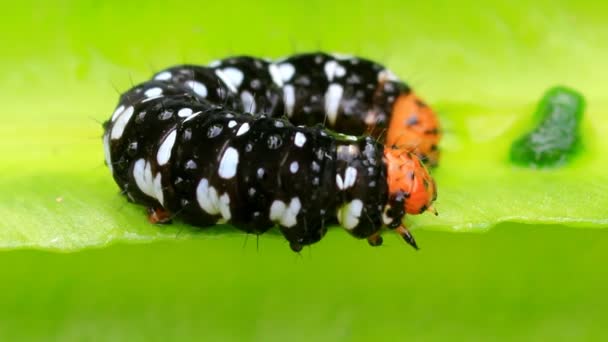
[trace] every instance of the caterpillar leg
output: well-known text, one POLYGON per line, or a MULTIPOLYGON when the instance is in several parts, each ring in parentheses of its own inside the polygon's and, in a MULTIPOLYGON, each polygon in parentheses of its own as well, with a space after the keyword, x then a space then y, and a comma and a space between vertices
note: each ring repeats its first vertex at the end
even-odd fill
POLYGON ((292 251, 298 253, 302 250, 303 246, 303 245, 297 242, 291 241, 290 243, 290 247, 292 251))
POLYGON ((409 230, 404 226, 400 224, 395 230, 407 243, 417 250, 419 249, 415 240, 413 236, 409 230))
POLYGON ((165 209, 163 208, 148 207, 147 210, 148 219, 150 223, 157 224, 163 224, 170 223, 171 221, 171 213, 165 209))
POLYGON ((376 247, 377 246, 381 246, 383 242, 383 239, 379 232, 376 233, 368 237, 367 240, 370 246, 376 247))
POLYGON ((292 235, 287 235, 283 230, 283 234, 289 242, 290 248, 295 252, 300 252, 304 246, 310 245, 317 242, 321 240, 324 235, 325 235, 326 229, 322 228, 323 229, 310 231, 304 234, 292 235))
POLYGON ((311 224, 306 224, 304 220, 300 220, 297 225, 287 227, 280 224, 280 229, 283 235, 289 242, 290 248, 295 252, 300 252, 303 248, 305 246, 313 244, 321 240, 327 231, 327 228, 323 222, 314 222, 311 224))

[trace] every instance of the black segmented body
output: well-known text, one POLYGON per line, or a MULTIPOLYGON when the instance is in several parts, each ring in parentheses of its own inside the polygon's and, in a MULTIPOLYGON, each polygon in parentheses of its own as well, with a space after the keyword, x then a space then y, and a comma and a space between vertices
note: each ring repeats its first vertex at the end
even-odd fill
POLYGON ((249 57, 236 57, 213 63, 208 67, 186 65, 173 67, 157 73, 152 80, 134 87, 122 95, 117 110, 105 125, 104 142, 106 161, 117 183, 131 200, 155 208, 164 208, 197 225, 208 226, 220 221, 228 222, 247 232, 262 233, 277 224, 295 251, 322 238, 328 224, 337 221, 356 237, 369 237, 379 231, 383 225, 398 226, 403 216, 403 198, 389 198, 383 154, 384 146, 371 136, 342 135, 325 129, 324 125, 346 134, 374 133, 385 126, 396 96, 410 90, 377 63, 357 58, 339 58, 319 53, 294 56, 276 63, 249 57))
MULTIPOLYGON (((310 126, 321 123, 327 127, 344 134, 359 135, 366 133, 381 139, 388 122, 397 95, 409 93, 411 89, 381 65, 369 60, 352 57, 343 57, 319 53, 297 55, 274 62, 246 56, 234 57, 210 63, 210 67, 204 67, 189 65, 176 66, 157 73, 154 78, 167 80, 174 83, 191 86, 193 81, 202 83, 209 90, 218 88, 213 95, 229 90, 227 94, 220 97, 223 104, 232 110, 275 116, 286 116, 292 124, 310 126)), ((216 100, 207 97, 211 102, 216 100)))

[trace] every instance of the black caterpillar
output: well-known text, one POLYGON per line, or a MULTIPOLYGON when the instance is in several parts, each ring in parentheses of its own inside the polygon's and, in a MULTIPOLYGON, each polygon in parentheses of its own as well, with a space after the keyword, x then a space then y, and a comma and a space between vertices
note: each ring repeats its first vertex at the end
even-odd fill
POLYGON ((357 238, 367 238, 371 245, 381 245, 380 230, 384 225, 399 232, 407 242, 416 247, 413 237, 401 223, 405 213, 420 213, 429 209, 436 196, 435 184, 419 157, 433 165, 437 163, 439 132, 433 112, 413 94, 409 87, 379 64, 360 58, 315 53, 297 55, 274 62, 245 56, 229 58, 206 66, 182 65, 161 71, 151 80, 136 86, 123 94, 110 120, 105 123, 103 138, 106 162, 116 182, 130 200, 148 206, 151 222, 164 222, 175 212, 187 222, 200 226, 209 226, 219 222, 227 222, 249 233, 261 234, 277 224, 295 252, 323 238, 329 224, 337 222, 357 238))

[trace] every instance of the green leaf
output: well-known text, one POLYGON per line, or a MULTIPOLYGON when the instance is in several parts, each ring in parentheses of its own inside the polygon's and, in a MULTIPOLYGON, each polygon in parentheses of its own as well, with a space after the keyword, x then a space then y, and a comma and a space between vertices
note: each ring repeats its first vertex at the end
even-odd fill
POLYGON ((605 326, 608 295, 605 290, 608 274, 601 265, 608 257, 608 235, 605 231, 551 226, 536 228, 524 225, 504 224, 486 234, 452 234, 419 230, 417 238, 424 246, 418 252, 406 247, 394 234, 386 237, 384 247, 368 248, 341 231, 329 234, 323 242, 306 249, 299 255, 291 253, 280 238, 261 237, 258 249, 252 236, 244 247, 244 236, 232 235, 210 240, 184 240, 136 245, 119 245, 73 253, 59 253, 19 250, 0 252, 0 312, 0 341, 13 341, 315 341, 604 341, 608 335, 605 326))
POLYGON ((608 154, 608 140, 602 137, 608 130, 605 90, 608 31, 603 14, 606 6, 597 2, 538 2, 522 4, 460 2, 410 3, 389 0, 359 3, 343 0, 328 4, 323 0, 299 3, 267 1, 246 3, 194 1, 156 7, 150 3, 131 3, 112 1, 94 3, 69 0, 60 6, 35 2, 10 9, 0 24, 0 32, 11 32, 2 42, 6 49, 0 56, 0 88, 3 92, 0 131, 0 248, 29 247, 69 250, 121 241, 146 241, 184 237, 203 237, 235 231, 221 226, 200 234, 182 223, 160 228, 147 223, 142 208, 125 202, 104 166, 99 123, 109 117, 119 93, 162 67, 183 62, 202 63, 231 54, 243 53, 272 57, 318 49, 356 53, 381 61, 409 82, 423 98, 439 110, 444 131, 441 165, 433 171, 439 188, 438 217, 427 215, 408 217, 409 225, 416 229, 437 229, 455 231, 478 231, 504 221, 532 223, 563 223, 597 228, 608 224, 608 154), (546 89, 559 83, 580 90, 588 104, 582 128, 583 151, 571 164, 556 170, 532 170, 513 166, 508 159, 510 143, 525 130, 538 100, 546 89))

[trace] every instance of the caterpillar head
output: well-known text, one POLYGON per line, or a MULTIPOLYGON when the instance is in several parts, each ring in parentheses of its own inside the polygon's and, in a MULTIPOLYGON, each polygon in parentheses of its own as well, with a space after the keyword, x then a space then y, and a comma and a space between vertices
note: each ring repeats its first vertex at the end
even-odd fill
POLYGON ((430 211, 438 215, 432 205, 437 196, 436 184, 425 166, 415 154, 391 147, 386 147, 384 151, 384 156, 387 167, 387 179, 389 195, 394 196, 401 193, 405 198, 404 202, 405 210, 408 214, 419 214, 425 211, 430 211))
POLYGON ((422 101, 413 93, 407 93, 399 96, 394 103, 392 115, 387 134, 386 146, 394 146, 414 153, 422 160, 432 166, 436 166, 439 159, 439 151, 437 146, 441 137, 440 132, 438 119, 433 110, 422 101))

